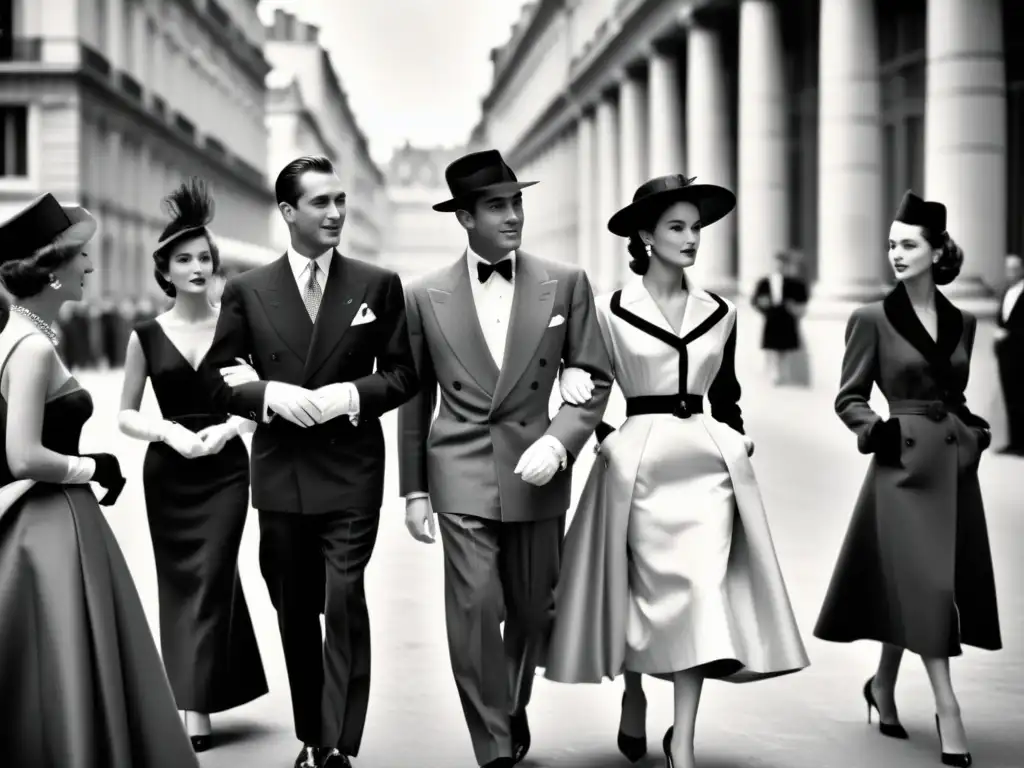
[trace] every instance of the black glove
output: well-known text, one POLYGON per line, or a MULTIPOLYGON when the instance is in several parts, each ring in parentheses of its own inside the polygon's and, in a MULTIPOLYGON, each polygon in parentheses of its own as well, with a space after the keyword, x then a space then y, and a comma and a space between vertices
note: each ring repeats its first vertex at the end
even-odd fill
POLYGON ((983 428, 979 428, 979 451, 983 451, 990 447, 992 441, 991 432, 987 429, 983 428))
POLYGON ((598 444, 602 443, 610 434, 616 430, 608 424, 602 421, 597 426, 595 429, 595 437, 598 444))
POLYGON ((868 451, 874 454, 878 465, 893 468, 902 468, 901 453, 902 433, 898 419, 890 418, 884 421, 877 422, 872 429, 867 442, 868 451))
POLYGON ((91 480, 106 489, 107 493, 99 500, 99 504, 105 506, 113 505, 126 484, 126 480, 122 474, 118 459, 114 455, 107 453, 100 453, 96 454, 87 454, 82 457, 94 459, 96 468, 91 480))

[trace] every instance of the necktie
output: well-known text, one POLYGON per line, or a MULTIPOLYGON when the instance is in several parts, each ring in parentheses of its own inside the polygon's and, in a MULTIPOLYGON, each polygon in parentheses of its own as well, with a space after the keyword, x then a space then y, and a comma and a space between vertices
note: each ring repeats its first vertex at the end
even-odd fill
POLYGON ((493 265, 484 261, 478 262, 478 278, 481 283, 486 282, 495 271, 506 280, 511 282, 513 277, 513 263, 511 259, 506 258, 493 265))
POLYGON ((309 277, 304 292, 304 303, 311 320, 315 323, 322 296, 322 291, 317 280, 318 269, 318 265, 316 261, 310 260, 309 265, 309 277))

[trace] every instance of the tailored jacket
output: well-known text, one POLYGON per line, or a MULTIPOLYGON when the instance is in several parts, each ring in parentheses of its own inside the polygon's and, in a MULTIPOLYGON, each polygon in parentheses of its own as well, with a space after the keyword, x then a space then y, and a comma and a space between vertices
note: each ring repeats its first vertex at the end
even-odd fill
POLYGON ((428 492, 435 512, 463 514, 507 522, 544 520, 564 515, 570 503, 571 471, 560 471, 545 485, 537 488, 513 472, 523 452, 542 435, 551 434, 567 448, 569 469, 602 417, 611 388, 610 363, 597 320, 592 289, 585 273, 574 266, 547 261, 518 251, 513 304, 504 356, 500 370, 489 352, 478 319, 464 254, 451 266, 410 284, 406 296, 410 340, 422 389, 399 410, 400 493, 428 492), (549 397, 561 364, 587 370, 596 385, 591 399, 582 406, 563 405, 552 420, 549 416, 549 397))

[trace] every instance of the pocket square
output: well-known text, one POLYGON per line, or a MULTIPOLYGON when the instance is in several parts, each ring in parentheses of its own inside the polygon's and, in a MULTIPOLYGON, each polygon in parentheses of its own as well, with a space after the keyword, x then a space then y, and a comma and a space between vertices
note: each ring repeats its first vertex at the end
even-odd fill
POLYGON ((552 328, 564 324, 565 320, 563 315, 560 314, 553 317, 549 323, 548 328, 552 328))
POLYGON ((376 316, 367 304, 363 303, 357 311, 356 316, 350 325, 355 326, 369 323, 376 320, 376 316))

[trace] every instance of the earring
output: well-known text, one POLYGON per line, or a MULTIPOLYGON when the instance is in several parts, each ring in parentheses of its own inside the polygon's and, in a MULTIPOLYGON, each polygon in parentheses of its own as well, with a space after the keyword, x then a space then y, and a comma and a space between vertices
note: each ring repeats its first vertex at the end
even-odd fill
POLYGON ((62 287, 62 282, 51 273, 49 276, 49 286, 51 289, 58 290, 62 287))
POLYGON ((651 259, 652 253, 652 247, 650 243, 645 243, 644 245, 647 257, 651 259))

